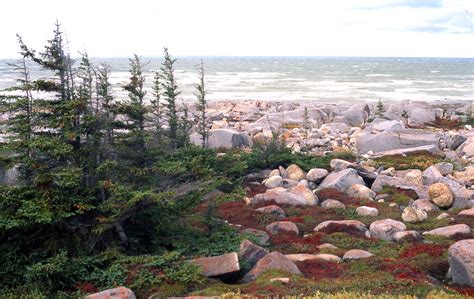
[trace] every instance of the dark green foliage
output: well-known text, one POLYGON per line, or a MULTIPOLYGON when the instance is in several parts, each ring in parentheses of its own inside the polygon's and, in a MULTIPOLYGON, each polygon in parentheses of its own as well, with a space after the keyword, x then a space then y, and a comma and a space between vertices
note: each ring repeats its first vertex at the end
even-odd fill
POLYGON ((197 114, 198 122, 198 127, 197 131, 202 139, 202 146, 206 148, 207 142, 209 135, 209 130, 207 122, 206 110, 207 106, 206 93, 204 75, 204 65, 202 59, 199 68, 199 83, 196 87, 196 93, 197 101, 196 108, 198 115, 197 114))
POLYGON ((163 61, 160 69, 161 89, 164 102, 165 110, 165 118, 169 128, 168 132, 168 136, 170 140, 172 148, 176 148, 178 145, 178 132, 179 120, 177 108, 177 98, 180 93, 178 89, 174 72, 174 64, 176 61, 169 53, 167 48, 165 46, 164 51, 164 61, 163 61))

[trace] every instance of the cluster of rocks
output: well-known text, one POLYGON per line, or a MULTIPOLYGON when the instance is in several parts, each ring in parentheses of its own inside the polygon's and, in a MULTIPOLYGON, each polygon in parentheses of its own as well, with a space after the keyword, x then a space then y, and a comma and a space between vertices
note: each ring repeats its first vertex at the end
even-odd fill
MULTIPOLYGON (((450 160, 474 161, 474 133, 470 125, 460 128, 431 130, 443 122, 453 123, 465 121, 471 111, 470 104, 454 103, 431 103, 415 101, 400 101, 386 104, 385 112, 379 112, 373 103, 361 103, 350 105, 343 103, 337 104, 321 104, 313 102, 301 103, 287 103, 244 101, 239 103, 231 102, 214 102, 209 109, 209 119, 212 123, 210 147, 243 147, 251 145, 253 141, 271 140, 275 133, 283 137, 287 145, 295 151, 304 151, 321 153, 338 150, 349 150, 370 157, 377 157, 389 154, 402 154, 417 151, 424 151, 447 156, 450 160), (307 112, 305 117, 305 107, 307 112)), ((193 142, 201 144, 198 134, 193 134, 193 142)))
MULTIPOLYGON (((460 188, 453 191, 450 184, 438 181, 447 178, 442 175, 437 179, 428 176, 433 170, 420 172, 417 180, 412 179, 415 175, 409 171, 401 173, 394 172, 394 176, 381 175, 359 164, 336 159, 331 160, 332 172, 316 168, 306 172, 294 164, 286 168, 280 167, 269 172, 268 177, 261 183, 268 188, 265 192, 246 199, 247 204, 261 206, 255 209, 259 213, 267 213, 278 219, 286 218, 285 211, 278 205, 291 206, 320 206, 327 209, 344 209, 345 205, 341 202, 333 199, 320 200, 316 194, 320 190, 333 189, 351 196, 373 201, 384 201, 380 186, 392 186, 417 191, 418 194, 427 196, 416 200, 408 207, 400 207, 394 204, 392 208, 400 210, 403 222, 391 219, 375 219, 380 214, 376 207, 360 206, 355 209, 360 216, 374 217, 374 221, 369 226, 357 220, 333 220, 320 222, 314 229, 315 232, 334 232, 338 230, 356 232, 367 238, 374 238, 392 242, 408 242, 421 241, 427 234, 448 237, 470 234, 470 227, 464 224, 455 224, 423 232, 407 229, 405 223, 424 221, 428 216, 427 211, 439 211, 463 205, 467 208, 458 214, 465 215, 474 215, 474 208, 470 208, 471 202, 465 198, 456 197, 455 193, 460 190, 466 191, 465 186, 455 185, 460 188), (458 200, 462 200, 462 204, 455 205, 458 200), (427 185, 422 184, 425 176, 427 185), (373 182, 371 187, 367 181, 373 182)), ((369 258, 374 255, 370 252, 356 248, 346 251, 342 257, 330 254, 283 254, 270 251, 245 239, 240 246, 240 251, 216 257, 196 259, 191 262, 202 267, 204 275, 211 277, 240 273, 239 261, 246 261, 252 267, 243 277, 241 282, 248 282, 256 279, 259 275, 267 270, 276 269, 295 274, 302 274, 295 263, 315 259, 340 263, 348 260, 369 258)), ((247 229, 242 232, 254 235, 264 243, 268 242, 270 235, 285 234, 301 234, 295 222, 280 220, 268 224, 264 231, 247 229)), ((472 271, 472 266, 459 257, 463 250, 453 251, 459 255, 451 259, 453 264, 452 276, 456 283, 460 281, 458 277, 465 267, 472 271)), ((436 165, 446 175, 452 174, 452 168, 444 164, 436 165)), ((338 248, 330 244, 322 244, 319 248, 338 248)))

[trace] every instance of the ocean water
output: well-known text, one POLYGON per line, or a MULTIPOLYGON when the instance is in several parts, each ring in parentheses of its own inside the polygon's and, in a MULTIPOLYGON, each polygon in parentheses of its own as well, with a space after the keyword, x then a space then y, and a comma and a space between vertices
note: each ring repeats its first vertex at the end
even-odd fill
MULTIPOLYGON (((350 102, 384 100, 474 100, 474 58, 365 58, 331 57, 203 57, 208 95, 209 100, 245 100, 250 99, 279 101, 312 100, 324 102, 346 101, 350 102)), ((195 86, 198 81, 197 67, 201 57, 178 57, 176 64, 176 75, 181 92, 181 98, 188 100, 194 99, 195 86)), ((121 88, 121 84, 128 80, 128 58, 93 58, 93 63, 97 65, 104 61, 110 64, 112 71, 111 80, 116 97, 125 97, 126 93, 121 88)), ((13 67, 7 65, 15 60, 0 60, 0 90, 15 85, 16 74, 13 67)), ((142 57, 147 78, 146 86, 150 89, 154 71, 158 70, 161 62, 160 58, 142 57)), ((33 66, 31 70, 32 78, 47 77, 48 73, 33 66)))

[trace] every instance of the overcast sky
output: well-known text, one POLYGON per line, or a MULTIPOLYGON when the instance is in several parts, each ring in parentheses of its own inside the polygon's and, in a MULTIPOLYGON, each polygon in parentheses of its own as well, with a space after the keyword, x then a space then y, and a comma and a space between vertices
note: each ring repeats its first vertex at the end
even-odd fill
POLYGON ((193 55, 198 56, 225 55, 260 56, 380 56, 448 57, 474 57, 474 47, 473 20, 474 0, 320 0, 128 0, 1 0, 0 5, 2 13, 0 20, 0 58, 16 58, 18 50, 15 34, 20 33, 27 44, 40 50, 51 35, 56 18, 60 21, 69 41, 72 55, 86 48, 90 56, 112 57, 117 56, 130 56, 134 53, 144 56, 160 56, 165 44, 175 56, 193 55))

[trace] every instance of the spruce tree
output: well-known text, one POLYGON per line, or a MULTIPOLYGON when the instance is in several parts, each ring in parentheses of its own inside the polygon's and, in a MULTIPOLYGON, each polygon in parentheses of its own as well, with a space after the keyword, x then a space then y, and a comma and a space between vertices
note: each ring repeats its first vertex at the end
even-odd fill
POLYGON ((180 93, 178 89, 174 72, 174 64, 176 61, 169 53, 167 48, 165 46, 164 51, 164 60, 161 65, 160 72, 160 76, 165 109, 165 116, 168 126, 168 135, 172 148, 176 148, 178 145, 178 131, 179 119, 177 111, 177 98, 180 93))
POLYGON ((380 98, 379 100, 376 107, 377 107, 376 115, 379 117, 382 117, 385 111, 385 108, 382 101, 381 100, 380 98))
POLYGON ((152 122, 154 126, 154 135, 156 143, 160 146, 161 142, 163 131, 162 124, 163 112, 163 108, 161 100, 161 85, 160 76, 159 72, 155 72, 152 89, 153 89, 153 97, 151 101, 151 108, 153 116, 152 122))
POLYGON ((205 90, 204 65, 202 59, 199 68, 199 82, 196 86, 196 94, 197 100, 196 107, 198 123, 197 130, 198 134, 202 137, 202 146, 204 149, 207 145, 207 141, 210 134, 207 122, 206 109, 207 109, 206 88, 205 90))
POLYGON ((121 149, 121 158, 130 165, 140 168, 145 166, 147 162, 146 147, 145 119, 147 111, 145 104, 145 100, 146 92, 144 88, 145 78, 143 71, 143 64, 139 56, 135 54, 133 58, 129 59, 130 67, 130 77, 128 82, 122 86, 125 91, 128 91, 128 100, 121 102, 118 108, 118 112, 126 118, 120 123, 120 127, 126 131, 121 134, 120 140, 122 141, 121 149))
POLYGON ((192 128, 192 123, 189 118, 189 111, 188 106, 185 102, 182 107, 182 114, 180 118, 180 120, 178 124, 178 134, 177 138, 179 147, 186 147, 189 145, 190 139, 190 132, 192 128))

